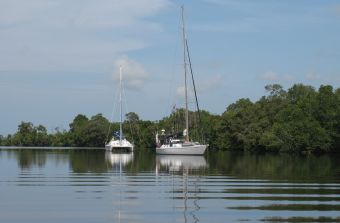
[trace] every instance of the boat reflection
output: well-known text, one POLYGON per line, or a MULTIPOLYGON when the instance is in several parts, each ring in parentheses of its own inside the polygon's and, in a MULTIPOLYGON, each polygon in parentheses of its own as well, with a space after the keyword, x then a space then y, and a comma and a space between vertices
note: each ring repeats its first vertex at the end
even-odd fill
POLYGON ((182 155, 184 156, 178 155, 157 155, 156 158, 156 172, 159 172, 160 170, 164 170, 167 172, 181 172, 185 171, 186 172, 192 170, 197 170, 206 168, 208 166, 206 160, 204 156, 194 156, 182 155))
MULTIPOLYGON (((127 216, 124 210, 122 203, 124 202, 123 199, 125 191, 124 189, 125 187, 123 177, 124 173, 123 172, 123 167, 133 162, 133 152, 120 153, 114 152, 110 150, 106 150, 105 155, 105 160, 111 164, 114 172, 118 175, 119 175, 118 179, 116 178, 112 181, 112 185, 116 187, 118 189, 116 189, 119 193, 119 200, 114 203, 115 201, 112 202, 117 206, 113 210, 115 214, 115 220, 116 218, 118 222, 120 222, 126 218, 127 218, 127 216)), ((125 204, 127 204, 126 201, 125 204)))
POLYGON ((133 161, 133 153, 115 153, 111 151, 106 151, 105 154, 105 160, 109 162, 112 165, 113 169, 119 170, 120 172, 124 169, 122 168, 127 165, 133 161))
POLYGON ((183 204, 179 203, 173 208, 179 208, 183 210, 183 220, 185 223, 192 218, 192 222, 198 222, 199 220, 198 213, 201 208, 199 205, 199 199, 197 195, 199 188, 199 184, 201 172, 208 166, 204 156, 172 155, 156 155, 156 175, 163 172, 170 173, 173 177, 180 176, 179 178, 174 178, 172 184, 172 189, 173 199, 179 200, 183 200, 183 204), (179 184, 173 183, 178 180, 179 184), (190 201, 188 200, 190 197, 190 201))

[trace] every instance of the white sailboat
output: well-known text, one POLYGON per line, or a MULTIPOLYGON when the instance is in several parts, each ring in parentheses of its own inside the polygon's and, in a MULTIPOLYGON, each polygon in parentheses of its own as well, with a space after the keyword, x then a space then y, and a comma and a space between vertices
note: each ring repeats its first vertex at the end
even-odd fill
POLYGON ((135 146, 131 143, 124 137, 122 127, 123 121, 122 102, 122 67, 120 67, 120 92, 119 96, 120 110, 120 129, 119 134, 114 135, 111 139, 105 146, 105 147, 107 150, 116 151, 114 150, 120 151, 122 150, 133 151, 134 147, 135 146))
MULTIPOLYGON (((181 9, 182 25, 183 51, 184 68, 185 104, 185 129, 183 130, 183 134, 184 138, 183 139, 174 135, 166 135, 163 129, 161 135, 156 134, 156 154, 175 155, 203 155, 208 146, 207 144, 202 144, 199 142, 191 141, 189 137, 189 116, 188 103, 187 80, 187 56, 189 60, 190 68, 191 70, 191 64, 189 55, 186 35, 185 31, 184 18, 184 8, 182 5, 181 9)), ((193 82, 197 106, 198 108, 198 105, 194 81, 193 82)), ((191 72, 192 75, 192 69, 191 72)), ((198 110, 199 113, 199 107, 198 110)))

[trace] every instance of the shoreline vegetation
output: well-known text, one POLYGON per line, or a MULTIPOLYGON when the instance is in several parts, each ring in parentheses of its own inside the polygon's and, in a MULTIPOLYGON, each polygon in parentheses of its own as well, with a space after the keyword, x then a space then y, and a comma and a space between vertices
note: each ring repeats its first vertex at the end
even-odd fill
MULTIPOLYGON (((300 84, 295 84, 286 91, 279 83, 265 86, 267 94, 254 103, 247 98, 243 98, 229 105, 221 115, 212 114, 207 111, 201 111, 201 124, 204 130, 206 141, 212 149, 223 150, 255 151, 264 152, 316 152, 340 152, 340 88, 334 89, 329 85, 321 85, 318 90, 311 86, 300 84)), ((48 133, 46 127, 23 121, 19 125, 16 133, 5 136, 0 135, 0 146, 83 147, 104 147, 106 141, 111 138, 111 133, 119 128, 119 123, 112 123, 100 113, 89 118, 79 113, 69 125, 69 130, 61 130, 57 128, 53 133, 48 133)), ((162 129, 174 129, 174 123, 179 123, 180 119, 184 118, 184 109, 175 109, 169 116, 157 121, 141 120, 135 112, 126 113, 124 135, 139 148, 154 148, 154 135, 162 129)), ((198 132, 192 131, 192 137, 200 135, 198 132)), ((195 116, 196 112, 190 112, 191 117, 195 116)), ((181 125, 175 129, 184 129, 181 125)))

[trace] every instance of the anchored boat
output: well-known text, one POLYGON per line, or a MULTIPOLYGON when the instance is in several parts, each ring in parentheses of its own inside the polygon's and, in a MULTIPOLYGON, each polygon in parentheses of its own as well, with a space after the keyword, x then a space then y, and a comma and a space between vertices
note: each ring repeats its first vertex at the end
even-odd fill
POLYGON ((120 110, 120 128, 119 132, 114 132, 112 137, 110 141, 105 145, 105 147, 107 150, 116 151, 126 150, 127 151, 133 151, 134 147, 135 146, 131 143, 124 137, 122 127, 123 121, 122 102, 122 67, 120 67, 120 92, 119 96, 120 110))
POLYGON ((156 134, 156 154, 179 155, 203 155, 208 146, 207 144, 201 143, 196 141, 192 141, 189 136, 189 119, 188 98, 188 94, 187 81, 188 77, 187 66, 187 61, 188 59, 190 70, 196 102, 199 118, 200 120, 200 113, 194 80, 193 75, 189 52, 188 43, 185 31, 184 16, 184 8, 182 5, 181 9, 182 27, 183 49, 183 54, 184 66, 183 66, 185 94, 185 128, 182 134, 166 134, 164 129, 160 134, 156 134))

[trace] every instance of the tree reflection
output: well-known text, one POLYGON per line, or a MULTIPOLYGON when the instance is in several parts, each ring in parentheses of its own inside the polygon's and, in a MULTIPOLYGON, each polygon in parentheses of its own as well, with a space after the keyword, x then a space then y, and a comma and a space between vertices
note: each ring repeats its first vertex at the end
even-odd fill
POLYGON ((38 150, 33 150, 21 149, 19 150, 11 151, 17 160, 18 164, 19 165, 21 169, 30 169, 34 167, 35 166, 40 167, 44 167, 46 163, 47 159, 47 157, 46 152, 42 152, 38 150))
POLYGON ((93 172, 100 173, 107 172, 112 166, 105 158, 105 150, 90 150, 86 149, 88 150, 74 150, 70 151, 70 168, 71 168, 73 172, 80 173, 93 172))
MULTIPOLYGON (((155 172, 155 170, 165 173, 171 171, 181 173, 185 170, 189 175, 221 175, 234 176, 238 178, 249 179, 284 180, 302 182, 339 182, 340 176, 340 157, 332 155, 324 155, 320 156, 312 155, 294 155, 286 153, 282 154, 266 154, 220 151, 209 152, 205 156, 159 156, 155 155, 154 151, 149 149, 138 149, 131 155, 119 158, 123 159, 122 166, 125 172, 131 174, 136 174, 142 172, 155 172)), ((35 167, 43 168, 47 162, 64 162, 68 163, 72 171, 78 173, 84 173, 88 172, 103 173, 112 171, 116 164, 115 159, 119 156, 112 154, 109 156, 103 149, 61 149, 55 150, 17 149, 15 150, 9 150, 7 154, 14 157, 21 169, 29 169, 35 167)))
POLYGON ((334 181, 339 178, 340 166, 337 164, 340 163, 340 157, 327 155, 318 156, 314 155, 294 155, 286 153, 282 154, 261 154, 253 153, 231 152, 221 152, 208 153, 209 167, 209 173, 220 173, 248 179, 251 178, 260 179, 279 180, 302 181, 313 181, 317 182, 328 181, 334 181))

